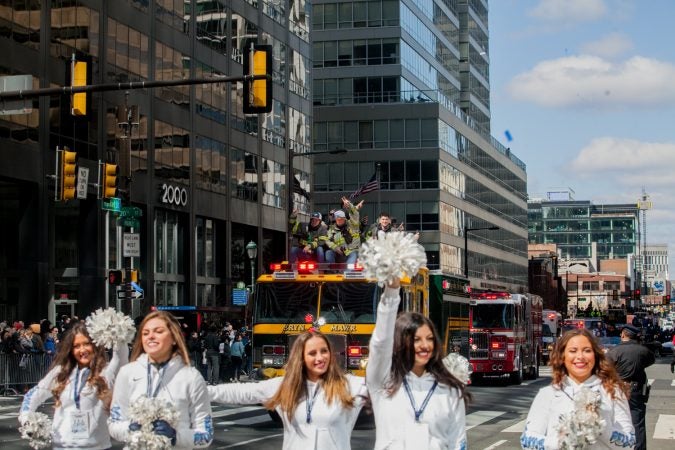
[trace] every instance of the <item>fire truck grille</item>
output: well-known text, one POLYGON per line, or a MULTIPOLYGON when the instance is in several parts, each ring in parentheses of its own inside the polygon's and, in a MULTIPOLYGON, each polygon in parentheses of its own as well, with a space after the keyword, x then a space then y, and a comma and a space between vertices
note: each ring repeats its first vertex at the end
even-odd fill
POLYGON ((471 341, 470 348, 470 358, 474 359, 479 358, 488 359, 488 334, 484 332, 475 332, 470 334, 471 341))

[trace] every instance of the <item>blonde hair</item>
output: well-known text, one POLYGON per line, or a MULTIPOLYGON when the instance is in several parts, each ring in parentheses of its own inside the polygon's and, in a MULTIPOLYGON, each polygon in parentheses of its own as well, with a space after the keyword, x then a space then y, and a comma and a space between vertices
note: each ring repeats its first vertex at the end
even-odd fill
POLYGON ((278 405, 291 421, 299 403, 310 394, 307 391, 307 377, 304 359, 304 351, 307 341, 316 337, 324 340, 331 355, 327 370, 323 375, 321 387, 325 393, 326 402, 330 405, 334 401, 339 401, 344 409, 354 407, 354 400, 349 389, 347 379, 345 374, 336 361, 330 342, 321 332, 310 330, 298 336, 293 344, 285 369, 286 370, 284 378, 276 393, 264 405, 267 409, 274 410, 278 405))
POLYGON ((145 316, 138 329, 129 361, 135 361, 141 354, 145 353, 142 342, 142 332, 147 323, 153 319, 160 319, 164 321, 175 342, 172 355, 178 354, 186 365, 190 365, 190 358, 184 338, 182 334, 181 327, 177 319, 171 314, 165 311, 154 311, 145 316))

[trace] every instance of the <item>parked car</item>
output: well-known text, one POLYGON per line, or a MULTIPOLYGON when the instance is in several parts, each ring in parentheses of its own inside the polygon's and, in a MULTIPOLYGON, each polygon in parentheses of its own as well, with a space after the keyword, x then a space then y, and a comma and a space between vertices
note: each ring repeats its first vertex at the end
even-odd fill
POLYGON ((672 355, 673 353, 673 342, 671 341, 666 341, 668 342, 663 342, 661 348, 661 354, 664 355, 672 355))
POLYGON ((616 336, 612 336, 610 337, 599 337, 598 340, 602 348, 605 353, 611 349, 612 348, 618 345, 621 341, 620 337, 616 336))

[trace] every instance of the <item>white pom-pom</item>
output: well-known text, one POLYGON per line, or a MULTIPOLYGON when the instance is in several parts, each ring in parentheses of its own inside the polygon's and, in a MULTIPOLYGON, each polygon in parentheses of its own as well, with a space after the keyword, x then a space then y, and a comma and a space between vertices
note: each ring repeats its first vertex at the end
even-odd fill
POLYGON ((364 268, 364 275, 369 278, 373 278, 382 286, 406 275, 412 277, 417 274, 420 267, 426 265, 426 255, 423 248, 417 241, 413 234, 401 232, 392 232, 386 233, 379 230, 377 239, 370 239, 364 243, 359 251, 359 261, 364 268))
POLYGON ((51 445, 52 439, 51 430, 52 432, 52 420, 46 415, 39 412, 31 412, 26 414, 23 424, 19 429, 22 438, 28 440, 31 447, 35 449, 45 448, 51 445))
POLYGON ((95 344, 110 349, 117 343, 126 345, 132 342, 136 331, 133 320, 121 312, 116 311, 113 307, 105 309, 98 309, 86 319, 86 323, 87 329, 92 340, 95 344))
POLYGON ((469 362, 466 358, 461 355, 457 353, 450 353, 443 359, 443 363, 451 374, 460 381, 465 384, 469 383, 471 372, 471 366, 469 362))
POLYGON ((141 396, 132 403, 129 408, 129 422, 138 424, 142 427, 136 431, 130 431, 129 439, 124 450, 167 450, 172 447, 171 440, 164 436, 158 435, 153 432, 153 422, 157 420, 165 420, 171 427, 176 428, 179 416, 173 405, 164 399, 141 396))
POLYGON ((559 442, 559 448, 563 450, 573 450, 584 449, 595 443, 602 432, 606 424, 599 412, 602 400, 600 394, 588 388, 584 387, 576 394, 574 401, 574 409, 568 413, 561 415, 556 430, 559 442))

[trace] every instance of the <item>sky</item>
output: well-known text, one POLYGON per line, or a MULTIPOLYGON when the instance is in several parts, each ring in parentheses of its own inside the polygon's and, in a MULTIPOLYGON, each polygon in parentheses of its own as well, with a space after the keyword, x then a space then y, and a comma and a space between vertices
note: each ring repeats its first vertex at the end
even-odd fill
POLYGON ((489 0, 491 115, 491 133, 527 165, 529 198, 544 197, 546 192, 572 188, 575 200, 589 200, 596 204, 611 203, 636 203, 645 189, 653 205, 646 215, 646 244, 669 244, 669 278, 675 279, 675 27, 675 0, 489 0))

